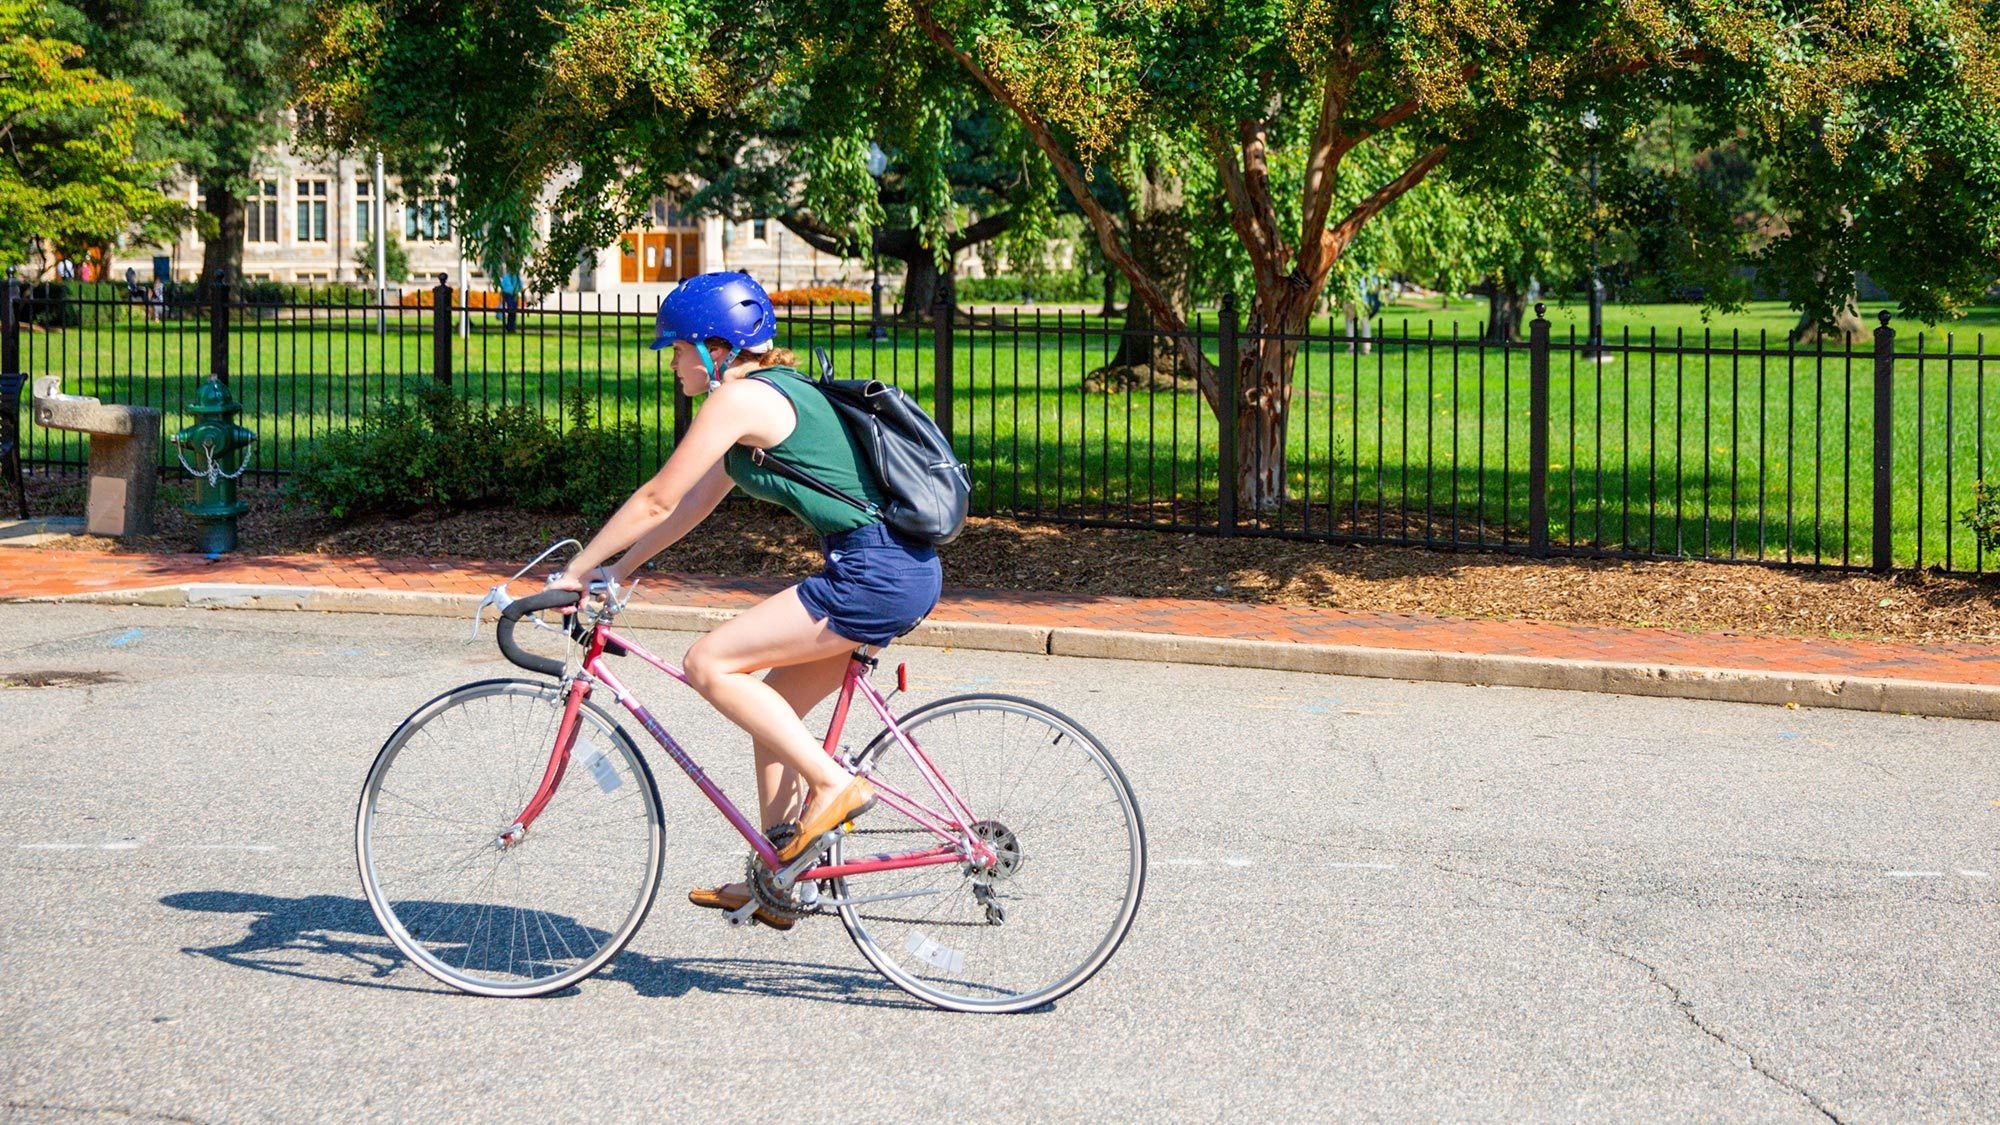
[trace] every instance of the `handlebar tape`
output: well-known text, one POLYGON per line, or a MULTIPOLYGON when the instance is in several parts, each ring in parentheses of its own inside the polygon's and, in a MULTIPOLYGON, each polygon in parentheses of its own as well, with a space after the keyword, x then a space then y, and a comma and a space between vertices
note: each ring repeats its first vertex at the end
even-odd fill
POLYGON ((560 678, 565 670, 563 661, 526 652, 515 643, 513 633, 518 620, 526 614, 573 605, 581 599, 579 593, 567 590, 550 590, 516 600, 502 611, 496 630, 499 647, 507 660, 526 670, 560 678))

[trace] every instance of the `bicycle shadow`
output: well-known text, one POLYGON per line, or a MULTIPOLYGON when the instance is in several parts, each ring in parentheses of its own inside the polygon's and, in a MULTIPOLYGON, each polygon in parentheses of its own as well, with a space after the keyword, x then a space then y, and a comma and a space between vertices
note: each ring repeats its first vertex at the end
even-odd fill
MULTIPOLYGON (((420 971, 384 936, 366 900, 338 895, 311 895, 295 898, 249 892, 212 890, 175 893, 160 898, 161 905, 183 911, 253 916, 242 939, 222 945, 182 948, 185 954, 207 957, 234 967, 347 986, 461 995, 420 971)), ((699 957, 657 957, 627 949, 590 979, 625 984, 643 997, 676 998, 693 992, 803 999, 867 1007, 933 1010, 898 991, 871 972, 800 961, 699 957)), ((572 934, 607 936, 560 917, 572 934)), ((581 989, 574 986, 552 996, 577 995, 581 989)), ((469 904, 438 904, 459 913, 469 904)))

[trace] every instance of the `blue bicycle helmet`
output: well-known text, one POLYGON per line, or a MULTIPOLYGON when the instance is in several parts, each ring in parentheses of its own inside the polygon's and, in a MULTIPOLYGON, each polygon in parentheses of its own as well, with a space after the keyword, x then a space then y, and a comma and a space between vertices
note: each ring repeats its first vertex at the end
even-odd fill
POLYGON ((656 318, 656 337, 651 346, 654 351, 666 348, 679 339, 699 344, 710 338, 720 338, 739 350, 761 351, 775 337, 775 310, 764 288, 746 273, 734 271, 704 273, 684 280, 661 301, 656 318))

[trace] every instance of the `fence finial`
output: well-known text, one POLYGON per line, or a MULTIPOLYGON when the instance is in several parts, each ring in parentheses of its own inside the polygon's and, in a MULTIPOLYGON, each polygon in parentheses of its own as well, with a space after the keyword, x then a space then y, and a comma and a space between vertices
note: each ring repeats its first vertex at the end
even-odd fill
POLYGON ((1878 312, 1878 321, 1881 327, 1885 328, 1889 327, 1891 317, 1891 313, 1885 309, 1878 312))
POLYGON ((444 286, 448 285, 448 272, 440 271, 437 276, 439 286, 444 286))
POLYGON ((1536 316, 1539 318, 1545 317, 1545 304, 1541 302, 1537 302, 1534 307, 1536 316))

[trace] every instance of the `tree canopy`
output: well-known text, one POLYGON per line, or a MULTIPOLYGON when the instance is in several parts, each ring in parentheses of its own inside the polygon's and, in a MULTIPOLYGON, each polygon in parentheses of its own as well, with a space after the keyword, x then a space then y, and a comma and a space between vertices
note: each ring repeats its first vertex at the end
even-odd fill
POLYGON ((220 268, 233 277, 240 273, 244 217, 241 201, 259 161, 286 138, 289 124, 284 113, 292 97, 291 61, 308 0, 62 0, 51 5, 98 66, 169 112, 142 123, 138 149, 147 160, 167 162, 198 182, 204 194, 204 276, 220 268))
POLYGON ((329 147, 383 148, 402 171, 449 177, 457 194, 461 229, 482 261, 537 259, 536 282, 552 286, 582 251, 611 243, 662 194, 717 215, 773 215, 823 249, 857 252, 874 243, 896 258, 935 257, 1045 215, 1052 187, 1032 144, 1011 117, 982 108, 953 64, 908 29, 898 30, 881 9, 824 0, 745 5, 653 0, 610 5, 582 0, 321 0, 299 68, 303 116, 329 147), (880 189, 866 166, 871 142, 879 144, 891 162, 880 189), (533 246, 533 214, 543 204, 553 214, 545 240, 533 246))
POLYGON ((142 126, 166 116, 162 106, 83 64, 84 47, 56 35, 54 21, 42 0, 0 0, 0 155, 0 263, 11 264, 29 260, 39 237, 68 253, 109 242, 135 226, 161 228, 172 225, 184 211, 154 188, 164 165, 134 158, 135 136, 142 126))
MULTIPOLYGON (((1892 286, 1907 313, 1941 316, 1983 288, 1999 243, 1994 226, 2000 176, 1989 155, 2000 116, 1992 12, 1969 0, 1651 0, 1557 4, 1536 0, 1162 0, 1137 6, 1120 0, 886 0, 893 18, 920 30, 1021 121, 1056 168, 1105 250, 1165 328, 1181 327, 1167 297, 1125 249, 1109 213, 1092 203, 1088 168, 1133 133, 1189 137, 1225 199, 1227 218, 1251 277, 1248 326, 1256 334, 1237 375, 1246 473, 1238 495, 1261 507, 1284 495, 1283 435, 1297 341, 1322 289, 1377 216, 1432 174, 1478 192, 1524 191, 1547 171, 1545 143, 1573 137, 1586 111, 1609 135, 1623 137, 1669 104, 1691 108, 1694 127, 1717 139, 1731 134, 1767 164, 1781 222, 1759 259, 1795 303, 1817 320, 1832 315, 1862 267, 1892 286)), ((1224 393, 1219 371, 1188 342, 1182 346, 1212 404, 1224 393)))

